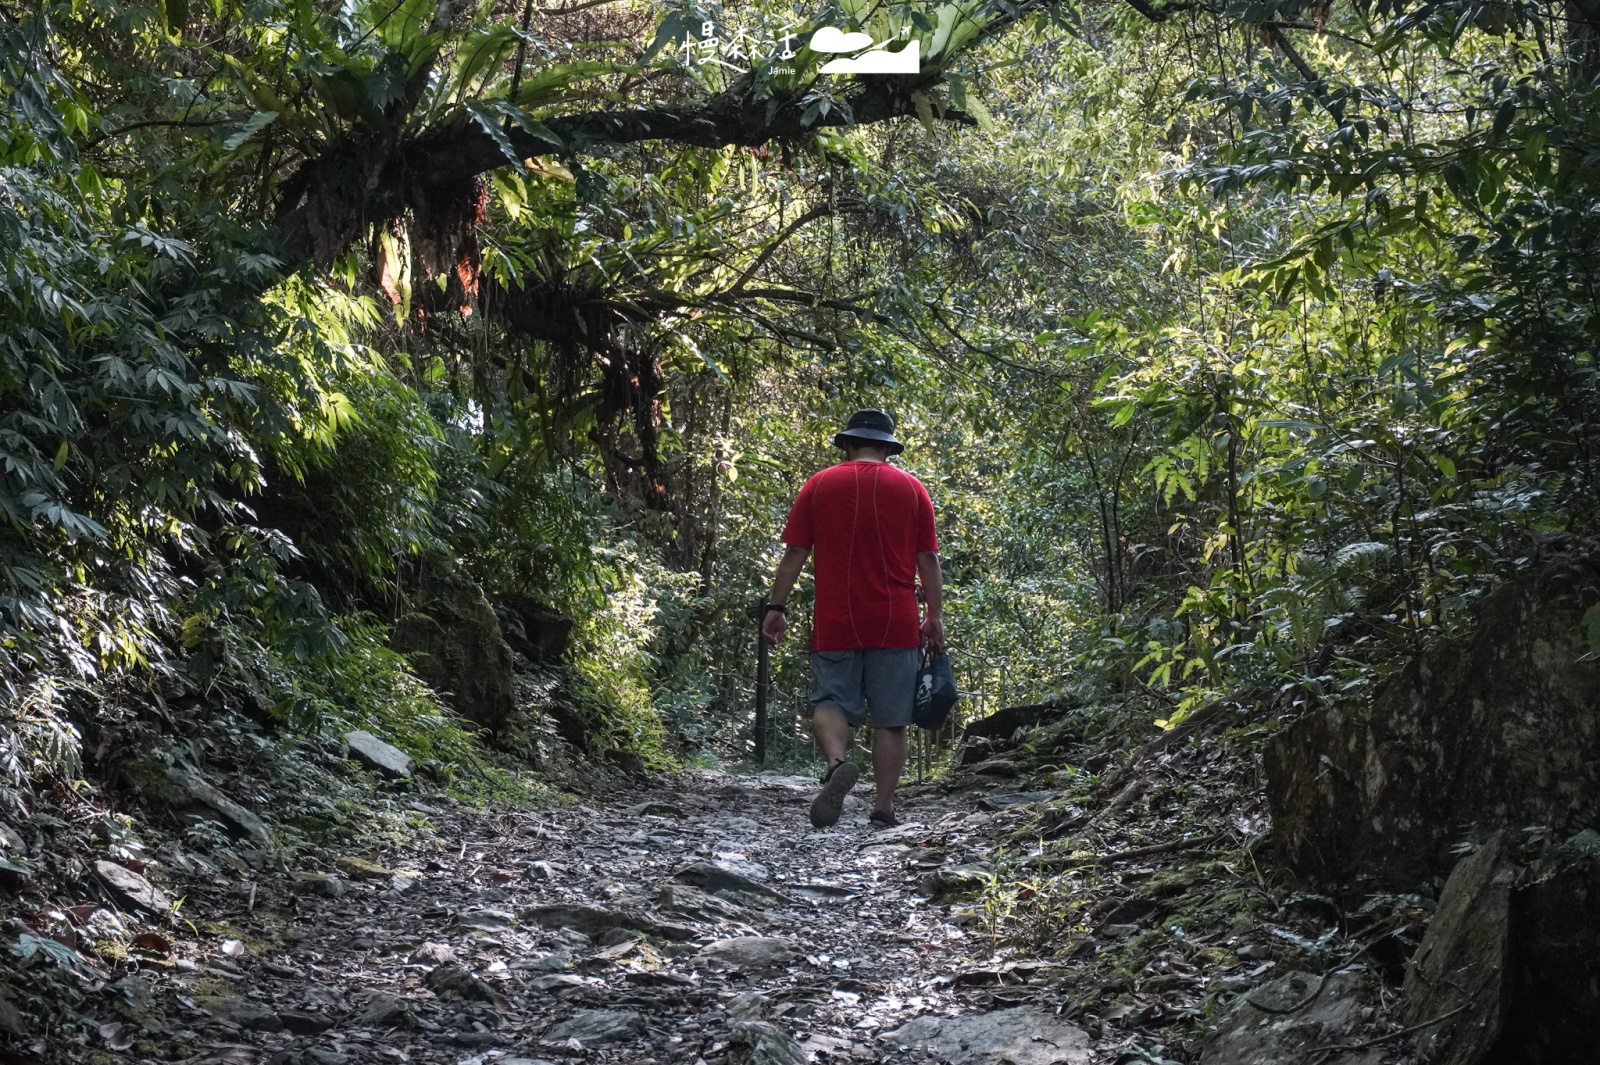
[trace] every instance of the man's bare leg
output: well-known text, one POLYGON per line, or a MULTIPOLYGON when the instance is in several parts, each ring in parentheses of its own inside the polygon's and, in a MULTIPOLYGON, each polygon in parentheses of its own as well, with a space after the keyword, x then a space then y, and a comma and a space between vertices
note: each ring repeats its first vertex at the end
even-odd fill
POLYGON ((842 711, 832 707, 817 707, 811 717, 811 727, 826 766, 831 768, 835 764, 844 760, 851 744, 852 730, 842 711))
POLYGON ((812 826, 819 829, 830 827, 839 820, 846 797, 859 778, 858 768, 846 759, 852 736, 852 730, 842 711, 832 707, 818 707, 812 713, 812 728, 820 750, 827 764, 827 771, 822 788, 813 802, 810 813, 812 826))
POLYGON ((874 729, 873 756, 876 793, 874 811, 893 815, 896 788, 908 757, 908 736, 906 727, 874 729))

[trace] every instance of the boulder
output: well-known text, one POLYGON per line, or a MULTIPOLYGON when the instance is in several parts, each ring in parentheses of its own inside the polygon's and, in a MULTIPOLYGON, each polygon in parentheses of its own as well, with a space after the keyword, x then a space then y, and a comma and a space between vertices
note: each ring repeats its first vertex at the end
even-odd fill
POLYGON ((988 716, 969 723, 963 727, 963 735, 968 738, 979 737, 992 740, 1010 741, 1018 729, 1034 726, 1049 717, 1072 708, 1075 704, 1050 702, 1003 708, 988 716))
POLYGON ((568 649, 574 625, 573 619, 529 596, 512 593, 496 596, 495 608, 502 621, 505 639, 512 648, 533 663, 547 664, 560 662, 568 649))
POLYGON ((1600 1027, 1600 833, 1584 830, 1530 870, 1527 881, 1512 897, 1508 976, 1510 998, 1504 1030, 1494 1053, 1483 1060, 1493 1063, 1515 1062, 1519 1065, 1558 1065, 1595 1059, 1594 1034, 1600 1027))
POLYGON ((423 575, 412 597, 409 611, 396 620, 389 635, 392 648, 408 655, 414 671, 464 717, 490 730, 499 730, 514 707, 514 683, 511 650, 504 639, 499 621, 479 585, 459 577, 428 572, 423 575))
POLYGON ((1498 588, 1477 606, 1473 633, 1435 645, 1380 684, 1368 702, 1338 702, 1307 713, 1277 735, 1264 752, 1268 798, 1280 857, 1292 870, 1352 897, 1378 890, 1409 890, 1447 873, 1454 861, 1452 847, 1463 839, 1483 839, 1496 829, 1544 825, 1565 836, 1583 825, 1600 803, 1600 663, 1588 656, 1584 616, 1600 599, 1600 554, 1570 553, 1498 588))
POLYGON ((1513 887, 1517 871, 1506 852, 1503 834, 1497 832, 1475 853, 1459 861, 1446 883, 1436 912, 1408 970, 1405 983, 1407 1025, 1423 1026, 1416 1037, 1417 1048, 1431 1065, 1479 1065, 1503 1031, 1508 1007, 1510 934, 1513 887))
MULTIPOLYGON (((1360 1034, 1366 1008, 1376 1001, 1369 981, 1361 974, 1346 969, 1323 977, 1301 972, 1290 973, 1241 995, 1225 1010, 1205 1042, 1199 1065, 1279 1065, 1315 1058, 1320 1050, 1331 1045, 1355 1045, 1364 1041, 1360 1034)), ((1346 1054, 1337 1059, 1339 1065, 1378 1065, 1385 1058, 1382 1045, 1374 1049, 1346 1054)))
POLYGON ((887 1035, 888 1040, 905 1047, 924 1050, 950 1065, 1089 1065, 1092 1059, 1089 1036, 1081 1029, 1058 1017, 1052 1010, 1030 1006, 1022 1006, 990 1012, 950 1017, 928 1015, 916 1018, 887 1035))
POLYGON ((412 759, 402 751, 365 730, 355 730, 345 734, 344 739, 351 757, 366 767, 392 779, 409 779, 412 775, 412 759))

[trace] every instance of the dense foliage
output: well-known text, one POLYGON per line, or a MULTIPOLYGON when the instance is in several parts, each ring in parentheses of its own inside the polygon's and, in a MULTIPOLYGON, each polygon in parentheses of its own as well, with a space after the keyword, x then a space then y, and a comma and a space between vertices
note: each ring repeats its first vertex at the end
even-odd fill
MULTIPOLYGON (((236 706, 291 732, 362 721, 428 754, 465 749, 387 636, 425 572, 470 578, 495 597, 529 595, 577 619, 566 684, 595 746, 651 759, 740 750, 748 738, 754 622, 786 504, 854 406, 891 407, 940 511, 955 639, 967 685, 991 701, 1046 695, 1071 686, 1148 691, 1168 720, 1237 687, 1319 694, 1361 687, 1560 532, 1592 533, 1599 498, 1590 438, 1596 393, 1596 13, 1589 4, 1375 1, 1075 5, 1066 2, 732 7, 268 0, 140 4, 62 0, 1 10, 0 278, 0 688, 13 712, 4 746, 12 782, 71 765, 77 729, 103 728, 109 706, 236 706), (830 22, 919 40, 921 74, 820 76, 821 54, 740 56, 747 73, 714 62, 706 28, 768 42, 830 22)), ((792 644, 778 659, 779 708, 799 698, 804 660, 792 644)))

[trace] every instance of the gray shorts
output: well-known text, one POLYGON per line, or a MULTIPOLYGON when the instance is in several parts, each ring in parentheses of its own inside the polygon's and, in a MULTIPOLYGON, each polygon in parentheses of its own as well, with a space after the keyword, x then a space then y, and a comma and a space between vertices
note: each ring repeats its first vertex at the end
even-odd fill
POLYGON ((861 726, 869 708, 874 728, 908 727, 912 722, 916 677, 922 661, 921 648, 870 648, 843 651, 811 652, 810 659, 812 677, 809 701, 811 712, 822 706, 840 710, 852 727, 861 726))

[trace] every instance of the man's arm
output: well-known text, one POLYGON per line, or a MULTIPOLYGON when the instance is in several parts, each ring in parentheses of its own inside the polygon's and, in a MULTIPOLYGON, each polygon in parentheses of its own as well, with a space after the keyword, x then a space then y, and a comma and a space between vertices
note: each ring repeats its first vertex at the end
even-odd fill
POLYGON ((936 650, 942 650, 945 646, 945 634, 942 619, 942 570, 937 552, 918 552, 917 567, 926 607, 925 617, 921 629, 924 644, 936 650))
MULTIPOLYGON (((810 554, 810 548, 788 546, 778 567, 772 592, 769 598, 771 604, 785 604, 810 554)), ((769 643, 777 644, 782 639, 786 626, 785 613, 773 610, 767 613, 763 621, 762 630, 769 643)))

